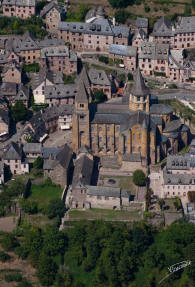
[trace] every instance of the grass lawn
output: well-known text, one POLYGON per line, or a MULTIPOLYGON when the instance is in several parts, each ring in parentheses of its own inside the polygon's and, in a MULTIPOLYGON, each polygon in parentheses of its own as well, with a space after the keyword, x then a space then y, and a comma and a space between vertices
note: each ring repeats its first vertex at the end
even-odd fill
POLYGON ((84 219, 97 220, 109 220, 118 221, 122 220, 133 221, 138 221, 142 219, 142 213, 138 211, 129 211, 113 210, 99 209, 91 208, 93 209, 85 210, 71 210, 69 213, 69 219, 72 220, 80 220, 84 219))
POLYGON ((119 187, 124 190, 128 190, 131 191, 131 195, 135 195, 136 191, 136 187, 133 182, 133 177, 131 176, 112 176, 102 175, 100 178, 101 180, 106 179, 112 178, 117 179, 119 179, 119 187))
POLYGON ((38 185, 32 184, 30 191, 30 195, 29 195, 28 199, 38 202, 39 207, 43 207, 48 204, 50 200, 58 198, 61 198, 62 193, 62 189, 60 186, 50 185, 51 186, 45 185, 41 185, 43 184, 38 185))
POLYGON ((164 199, 165 203, 166 204, 164 205, 169 207, 169 209, 165 209, 164 212, 169 212, 167 213, 172 212, 176 212, 181 213, 182 211, 182 209, 177 210, 174 205, 174 202, 177 201, 173 198, 169 198, 171 199, 164 199))

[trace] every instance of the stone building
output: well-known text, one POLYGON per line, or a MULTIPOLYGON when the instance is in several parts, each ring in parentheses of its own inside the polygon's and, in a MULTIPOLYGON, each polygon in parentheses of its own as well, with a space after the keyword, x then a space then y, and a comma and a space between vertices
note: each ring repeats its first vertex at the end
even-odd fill
POLYGON ((45 6, 44 7, 40 14, 41 19, 42 18, 46 25, 46 29, 51 33, 56 33, 58 29, 59 22, 63 20, 65 13, 62 8, 58 5, 57 1, 53 1, 51 2, 45 6))
POLYGON ((179 21, 177 21, 175 25, 170 21, 167 17, 163 16, 154 24, 154 26, 152 34, 150 38, 151 40, 152 41, 165 44, 170 44, 170 47, 176 49, 190 48, 194 48, 195 46, 195 16, 187 17, 180 17, 179 21))
POLYGON ((77 73, 77 64, 78 60, 77 59, 77 55, 67 47, 63 45, 59 46, 51 47, 46 47, 41 49, 40 62, 41 67, 47 68, 49 70, 53 72, 61 72, 64 74, 68 74, 77 73))
POLYGON ((73 166, 72 159, 72 152, 71 148, 67 145, 65 145, 61 151, 55 156, 50 156, 49 159, 45 159, 43 164, 44 176, 46 178, 50 177, 55 184, 60 184, 62 188, 69 184, 71 170, 73 166))
POLYGON ((139 47, 141 42, 146 42, 147 40, 147 35, 144 30, 140 29, 137 31, 136 31, 132 39, 132 46, 139 47))
POLYGON ((145 166, 149 163, 156 163, 166 156, 168 151, 174 153, 184 146, 188 143, 188 128, 172 118, 173 110, 169 105, 157 104, 151 104, 150 97, 150 91, 145 85, 144 80, 138 68, 133 86, 128 92, 127 95, 115 102, 100 104, 96 106, 89 103, 89 95, 85 86, 81 81, 79 91, 75 101, 75 108, 73 114, 73 125, 72 129, 73 135, 73 151, 77 153, 82 144, 88 146, 94 154, 99 156, 112 155, 116 155, 120 156, 136 154, 141 156, 142 162, 145 166))
POLYGON ((0 141, 2 141, 6 140, 9 136, 10 126, 10 122, 9 111, 8 107, 4 98, 2 99, 1 97, 0 102, 0 141))
POLYGON ((75 84, 59 84, 57 85, 49 85, 45 87, 45 103, 49 105, 51 107, 56 105, 65 104, 69 104, 73 105, 75 101, 75 98, 78 92, 77 85, 75 84))
POLYGON ((146 34, 147 36, 148 32, 149 23, 147 18, 143 18, 139 17, 136 19, 135 25, 138 32, 140 30, 144 31, 145 35, 146 34))
POLYGON ((111 23, 108 19, 95 18, 92 22, 88 23, 66 22, 60 22, 59 25, 58 37, 66 42, 70 44, 73 50, 83 51, 109 51, 109 46, 112 44, 127 45, 129 44, 130 30, 128 27, 120 26, 116 26, 111 23))
POLYGON ((113 44, 111 44, 109 50, 109 54, 112 59, 119 59, 122 65, 123 63, 125 67, 125 68, 132 72, 136 71, 137 61, 137 48, 132 46, 128 46, 113 44))
POLYGON ((14 142, 11 142, 4 153, 3 157, 3 161, 5 165, 9 167, 10 171, 13 175, 16 174, 22 174, 29 173, 29 164, 25 161, 21 145, 18 144, 14 142))
POLYGON ((18 91, 15 98, 14 103, 14 104, 19 101, 22 101, 24 105, 28 108, 29 107, 30 97, 30 93, 29 88, 25 86, 22 84, 18 86, 18 91))
POLYGON ((48 107, 48 108, 37 113, 27 122, 26 123, 23 130, 22 138, 22 142, 24 142, 25 143, 27 138, 31 138, 34 142, 43 142, 46 137, 47 137, 49 133, 55 132, 57 130, 65 130, 72 127, 72 116, 73 106, 71 105, 60 105, 58 106, 48 107))
POLYGON ((3 15, 9 17, 16 17, 20 18, 25 19, 30 17, 36 13, 35 7, 36 5, 36 1, 34 0, 3 0, 2 3, 3 15))
POLYGON ((4 66, 2 73, 2 81, 4 82, 11 83, 15 83, 20 84, 22 79, 21 80, 22 76, 21 76, 22 74, 21 67, 15 62, 11 62, 4 66))
POLYGON ((25 157, 28 161, 29 162, 34 162, 34 161, 36 158, 41 156, 42 154, 42 144, 40 143, 25 143, 23 146, 23 152, 25 157))
POLYGON ((165 77, 168 72, 168 68, 169 52, 169 45, 167 44, 158 44, 150 42, 141 42, 139 48, 139 52, 138 57, 139 67, 143 72, 144 75, 154 75, 154 73, 158 74, 159 72, 159 75, 164 74, 165 77))

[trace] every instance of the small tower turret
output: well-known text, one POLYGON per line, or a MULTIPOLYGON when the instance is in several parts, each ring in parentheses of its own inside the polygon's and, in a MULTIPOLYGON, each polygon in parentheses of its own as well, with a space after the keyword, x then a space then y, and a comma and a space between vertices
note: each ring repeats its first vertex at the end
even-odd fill
POLYGON ((134 80, 134 83, 130 91, 129 104, 129 109, 135 111, 143 111, 147 113, 149 113, 150 101, 150 91, 146 86, 140 70, 138 67, 134 80))

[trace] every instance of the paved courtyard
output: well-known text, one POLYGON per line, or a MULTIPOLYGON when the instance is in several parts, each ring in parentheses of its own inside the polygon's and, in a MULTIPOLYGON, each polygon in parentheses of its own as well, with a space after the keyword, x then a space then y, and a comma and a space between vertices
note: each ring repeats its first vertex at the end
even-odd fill
POLYGON ((49 136, 44 143, 44 147, 59 147, 65 145, 63 144, 67 144, 71 146, 72 146, 72 130, 68 130, 66 131, 57 131, 49 135, 49 136))

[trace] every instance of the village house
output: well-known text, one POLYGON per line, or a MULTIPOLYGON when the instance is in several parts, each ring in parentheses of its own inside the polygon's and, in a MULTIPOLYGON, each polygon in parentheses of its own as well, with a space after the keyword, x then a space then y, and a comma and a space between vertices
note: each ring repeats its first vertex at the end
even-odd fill
POLYGON ((64 74, 68 74, 77 73, 77 55, 67 47, 63 45, 59 46, 51 47, 46 47, 41 49, 40 62, 41 67, 44 67, 53 72, 61 72, 64 74))
POLYGON ((45 89, 45 103, 49 105, 51 107, 55 105, 64 104, 69 104, 73 105, 75 101, 75 97, 78 92, 77 85, 75 84, 57 84, 59 85, 54 85, 46 86, 45 89))
POLYGON ((35 104, 37 104, 37 105, 46 103, 45 92, 46 87, 51 86, 53 86, 59 84, 63 84, 63 76, 61 72, 55 73, 46 71, 48 70, 46 69, 41 69, 40 72, 36 73, 33 73, 32 76, 31 82, 33 95, 35 104))
POLYGON ((14 104, 15 103, 19 101, 23 102, 23 103, 27 108, 29 107, 30 97, 30 92, 29 87, 27 87, 22 84, 21 83, 18 87, 18 91, 14 100, 14 104))
POLYGON ((35 7, 36 5, 36 1, 34 0, 3 0, 2 3, 3 15, 9 17, 16 17, 20 18, 25 19, 30 17, 36 13, 35 7))
POLYGON ((132 46, 137 47, 139 47, 141 42, 146 42, 148 40, 147 35, 144 30, 140 29, 138 31, 137 30, 133 36, 132 41, 132 46))
POLYGON ((195 159, 187 154, 182 156, 176 155, 178 156, 172 156, 168 157, 168 159, 167 164, 163 171, 163 176, 162 195, 163 197, 167 197, 169 198, 177 196, 182 198, 187 196, 188 192, 190 191, 194 191, 195 189, 195 159))
POLYGON ((42 18, 46 25, 46 30, 47 30, 51 33, 56 33, 58 29, 59 22, 62 21, 65 15, 65 11, 58 5, 57 1, 53 1, 51 2, 45 6, 44 7, 40 14, 41 19, 42 18))
POLYGON ((36 158, 41 156, 42 152, 42 144, 40 143, 25 143, 23 146, 23 150, 25 158, 27 159, 29 163, 34 161, 36 158))
POLYGON ((144 18, 138 17, 136 20, 135 24, 137 31, 141 31, 140 30, 144 31, 145 35, 149 34, 148 33, 148 29, 149 23, 147 18, 144 18))
POLYGON ((44 172, 44 177, 46 178, 50 177, 53 183, 58 184, 60 184, 62 188, 66 188, 64 187, 69 184, 70 180, 71 171, 73 167, 72 156, 72 152, 71 148, 67 145, 65 145, 57 155, 52 156, 52 155, 47 159, 44 160, 43 168, 44 172))
POLYGON ((55 106, 47 108, 37 113, 25 124, 22 136, 21 138, 23 143, 25 143, 28 138, 32 139, 34 143, 35 142, 43 142, 48 135, 53 132, 57 130, 63 130, 70 129, 72 126, 72 116, 73 106, 71 105, 58 105, 60 106, 55 106))
POLYGON ((3 82, 0 87, 0 93, 1 97, 4 97, 10 105, 14 104, 16 96, 18 92, 18 84, 11 82, 13 83, 5 82, 5 83, 3 82))
POLYGON ((121 64, 124 64, 125 68, 128 70, 133 72, 136 71, 137 61, 137 48, 132 46, 128 46, 113 44, 111 44, 109 50, 109 54, 113 60, 118 59, 119 59, 121 64))
POLYGON ((169 44, 171 48, 178 49, 190 48, 194 48, 195 46, 195 16, 185 17, 180 17, 179 21, 177 21, 175 25, 166 17, 164 16, 157 20, 157 21, 154 25, 153 31, 150 37, 150 41, 153 41, 158 43, 169 44))
POLYGON ((13 175, 16 174, 22 174, 29 173, 29 165, 24 159, 24 157, 21 145, 14 142, 11 142, 4 153, 3 157, 3 161, 5 165, 9 167, 10 171, 13 175))
POLYGON ((122 206, 129 206, 130 198, 130 194, 127 192, 123 191, 119 188, 115 187, 99 186, 87 186, 86 189, 86 202, 90 208, 114 209, 119 209, 119 211, 122 206))
POLYGON ((9 62, 8 64, 4 66, 2 73, 2 81, 4 82, 11 83, 15 83, 20 84, 22 79, 22 72, 21 68, 17 63, 13 61, 14 62, 9 62))
POLYGON ((138 57, 139 67, 143 72, 144 75, 149 75, 147 76, 153 75, 157 75, 162 76, 162 75, 166 76, 168 68, 169 50, 169 45, 167 44, 159 44, 148 42, 141 42, 139 48, 139 52, 138 57))
POLYGON ((18 64, 20 63, 20 57, 13 51, 12 50, 10 51, 8 47, 4 46, 5 48, 4 53, 0 54, 0 65, 3 67, 9 63, 12 62, 14 62, 18 64))
POLYGON ((129 45, 130 30, 128 27, 120 26, 116 26, 111 23, 108 19, 96 18, 92 22, 88 23, 66 22, 60 22, 59 25, 58 37, 66 42, 70 44, 73 50, 84 51, 109 51, 109 46, 112 44, 129 45))
POLYGON ((22 37, 21 39, 16 39, 11 43, 14 51, 16 53, 21 57, 23 63, 27 64, 38 63, 40 58, 40 48, 38 44, 34 38, 28 30, 22 37))

